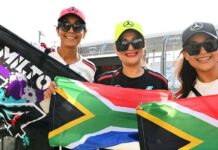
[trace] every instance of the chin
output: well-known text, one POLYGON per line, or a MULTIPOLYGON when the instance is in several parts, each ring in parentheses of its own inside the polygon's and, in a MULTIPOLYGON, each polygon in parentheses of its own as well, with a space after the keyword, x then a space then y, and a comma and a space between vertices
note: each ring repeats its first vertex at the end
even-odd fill
POLYGON ((131 66, 135 66, 139 64, 138 62, 128 62, 127 65, 131 66))

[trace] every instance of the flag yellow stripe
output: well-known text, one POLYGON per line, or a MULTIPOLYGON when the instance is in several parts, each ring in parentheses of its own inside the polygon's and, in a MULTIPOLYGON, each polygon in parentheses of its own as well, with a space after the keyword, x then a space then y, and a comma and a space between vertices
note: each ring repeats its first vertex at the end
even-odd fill
POLYGON ((185 150, 193 148, 202 143, 203 143, 203 141, 186 133, 183 131, 169 124, 154 116, 148 113, 143 111, 144 110, 137 110, 137 114, 147 119, 163 128, 180 137, 188 141, 189 141, 191 142, 186 145, 180 148, 179 150, 185 150))
POLYGON ((56 92, 62 96, 66 100, 73 105, 78 109, 85 115, 81 117, 67 123, 54 130, 50 132, 49 133, 48 137, 51 138, 56 135, 59 134, 64 131, 78 124, 91 118, 95 116, 94 114, 89 111, 76 100, 68 94, 64 92, 61 88, 57 88, 56 92))

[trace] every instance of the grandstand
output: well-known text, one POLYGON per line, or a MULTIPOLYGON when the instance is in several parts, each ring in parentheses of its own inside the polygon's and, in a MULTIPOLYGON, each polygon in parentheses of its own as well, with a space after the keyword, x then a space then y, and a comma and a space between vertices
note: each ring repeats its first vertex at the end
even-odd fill
MULTIPOLYGON (((182 31, 176 31, 178 32, 164 33, 145 36, 146 46, 146 48, 145 61, 149 68, 162 74, 166 76, 166 77, 169 81, 169 87, 173 90, 177 89, 179 87, 179 83, 176 78, 175 75, 175 69, 174 64, 175 60, 179 57, 180 51, 182 47, 181 42, 182 44, 182 36, 181 38, 182 31)), ((98 69, 98 73, 101 73, 108 70, 115 69, 119 66, 121 65, 119 60, 115 52, 114 47, 114 41, 104 41, 104 42, 85 44, 81 46, 80 51, 81 55, 87 58, 96 64, 96 65, 98 69)))

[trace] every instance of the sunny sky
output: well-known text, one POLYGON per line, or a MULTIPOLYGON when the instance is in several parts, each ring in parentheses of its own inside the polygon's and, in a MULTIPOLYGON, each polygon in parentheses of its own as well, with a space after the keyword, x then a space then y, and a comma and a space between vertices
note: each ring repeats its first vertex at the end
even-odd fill
POLYGON ((163 32, 165 33, 173 31, 180 31, 196 21, 201 21, 210 22, 218 26, 218 1, 214 0, 137 0, 0 0, 1 5, 0 14, 0 24, 7 28, 28 42, 38 42, 38 31, 42 31, 45 36, 41 37, 41 41, 47 43, 50 47, 55 43, 57 46, 59 42, 55 29, 55 25, 57 24, 57 19, 61 10, 70 6, 74 6, 82 10, 86 16, 88 33, 82 43, 89 43, 113 40, 114 30, 115 23, 129 19, 141 23, 144 29, 145 36, 163 32))

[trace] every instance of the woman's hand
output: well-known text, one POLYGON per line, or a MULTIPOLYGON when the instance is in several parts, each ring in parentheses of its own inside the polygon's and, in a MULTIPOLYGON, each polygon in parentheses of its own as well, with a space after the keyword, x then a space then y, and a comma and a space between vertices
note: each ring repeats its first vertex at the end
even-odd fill
POLYGON ((57 86, 55 82, 53 81, 52 81, 49 86, 48 88, 44 93, 44 99, 48 99, 49 98, 50 99, 53 93, 54 96, 56 94, 55 90, 56 91, 57 86))

